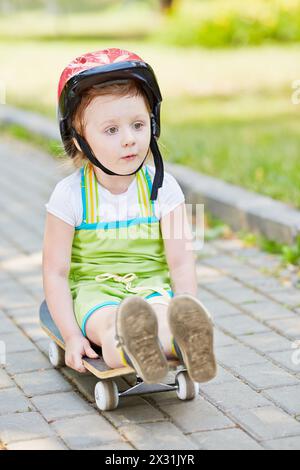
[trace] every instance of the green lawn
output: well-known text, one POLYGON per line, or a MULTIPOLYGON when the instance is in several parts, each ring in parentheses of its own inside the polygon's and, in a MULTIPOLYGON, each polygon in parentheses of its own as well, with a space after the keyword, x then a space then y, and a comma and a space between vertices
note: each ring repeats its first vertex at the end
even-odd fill
POLYGON ((299 46, 266 46, 259 48, 232 49, 211 51, 197 48, 184 49, 128 40, 90 41, 22 41, 0 41, 1 70, 0 78, 7 86, 7 103, 34 110, 55 119, 57 82, 63 67, 74 57, 86 51, 115 46, 134 50, 154 66, 160 82, 164 98, 162 113, 163 122, 161 142, 166 160, 185 164, 197 170, 276 198, 300 208, 300 184, 299 155, 300 143, 299 128, 300 106, 293 105, 291 101, 293 79, 300 79, 299 46))

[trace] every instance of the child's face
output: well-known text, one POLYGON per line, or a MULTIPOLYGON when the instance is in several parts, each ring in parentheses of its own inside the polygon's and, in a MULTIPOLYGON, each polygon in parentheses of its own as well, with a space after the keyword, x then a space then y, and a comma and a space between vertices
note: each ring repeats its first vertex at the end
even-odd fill
POLYGON ((85 124, 85 136, 96 157, 101 163, 112 171, 125 175, 132 172, 138 168, 144 159, 149 149, 151 134, 150 116, 142 96, 133 96, 117 97, 113 95, 95 97, 86 109, 83 116, 85 124), (124 159, 123 157, 134 154, 136 157, 132 159, 124 159))

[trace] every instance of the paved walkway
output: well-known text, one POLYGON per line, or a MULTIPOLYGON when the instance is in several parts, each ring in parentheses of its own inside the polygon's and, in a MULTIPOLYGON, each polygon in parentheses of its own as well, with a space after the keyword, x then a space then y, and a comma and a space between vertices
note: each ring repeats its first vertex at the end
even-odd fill
POLYGON ((51 158, 25 144, 5 139, 0 143, 1 226, 0 241, 0 340, 6 344, 7 352, 6 366, 0 369, 0 442, 8 449, 257 449, 300 449, 300 348, 295 341, 300 339, 300 294, 297 275, 285 269, 277 279, 279 259, 254 249, 245 249, 238 240, 216 241, 205 245, 198 262, 199 284, 199 296, 213 313, 216 326, 216 348, 220 374, 214 381, 201 386, 200 395, 193 402, 180 402, 174 392, 123 399, 117 411, 100 413, 93 403, 93 389, 96 379, 90 375, 83 376, 65 368, 60 371, 54 370, 46 357, 48 340, 38 325, 38 307, 43 298, 41 271, 41 252, 45 212, 44 205, 55 184, 62 176, 51 158))

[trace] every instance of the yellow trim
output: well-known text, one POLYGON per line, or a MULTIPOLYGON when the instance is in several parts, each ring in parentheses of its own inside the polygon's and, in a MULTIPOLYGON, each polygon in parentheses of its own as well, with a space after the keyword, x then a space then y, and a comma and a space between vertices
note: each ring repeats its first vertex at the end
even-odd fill
POLYGON ((122 348, 118 348, 120 353, 122 364, 125 366, 129 366, 129 365, 126 360, 124 352, 122 348))
POLYGON ((174 342, 174 337, 172 337, 171 342, 171 350, 173 354, 177 359, 178 357, 175 347, 174 342))

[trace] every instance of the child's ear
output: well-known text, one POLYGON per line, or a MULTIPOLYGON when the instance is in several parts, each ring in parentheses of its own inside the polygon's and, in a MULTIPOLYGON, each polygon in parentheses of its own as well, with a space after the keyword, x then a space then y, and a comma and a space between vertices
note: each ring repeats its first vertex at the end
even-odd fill
POLYGON ((78 143, 76 138, 72 137, 74 138, 72 139, 74 144, 78 150, 78 151, 82 152, 82 151, 78 143))

